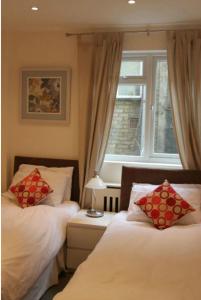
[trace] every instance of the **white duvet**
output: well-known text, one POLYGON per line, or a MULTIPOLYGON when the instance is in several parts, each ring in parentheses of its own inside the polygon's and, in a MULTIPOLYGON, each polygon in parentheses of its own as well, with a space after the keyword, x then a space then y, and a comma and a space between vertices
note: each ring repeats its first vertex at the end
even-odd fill
POLYGON ((45 205, 40 205, 23 209, 10 200, 6 197, 2 195, 2 300, 19 300, 23 298, 49 263, 57 254, 64 242, 66 237, 66 227, 69 220, 78 210, 78 206, 76 202, 67 201, 57 207, 53 207, 45 205))
POLYGON ((85 262, 81 264, 71 280, 63 291, 55 296, 53 300, 150 300, 201 300, 201 224, 187 225, 177 225, 162 231, 158 230, 148 223, 130 221, 126 221, 126 213, 123 212, 116 215, 115 219, 106 231, 94 250, 85 262))

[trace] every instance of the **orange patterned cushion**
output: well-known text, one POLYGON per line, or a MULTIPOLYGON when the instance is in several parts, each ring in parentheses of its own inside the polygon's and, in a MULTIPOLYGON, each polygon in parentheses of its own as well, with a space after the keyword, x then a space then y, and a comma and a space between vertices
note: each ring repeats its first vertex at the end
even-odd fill
POLYGON ((43 201, 47 196, 49 193, 53 192, 53 191, 46 181, 42 178, 40 173, 38 169, 36 167, 36 169, 23 179, 17 184, 13 186, 10 187, 11 192, 14 193, 17 198, 19 205, 23 208, 36 205, 43 201))
POLYGON ((164 229, 169 227, 175 223, 179 219, 185 215, 196 210, 192 206, 179 195, 171 186, 166 179, 165 182, 150 193, 149 193, 144 197, 135 202, 144 212, 148 217, 152 219, 154 226, 159 229, 164 229))

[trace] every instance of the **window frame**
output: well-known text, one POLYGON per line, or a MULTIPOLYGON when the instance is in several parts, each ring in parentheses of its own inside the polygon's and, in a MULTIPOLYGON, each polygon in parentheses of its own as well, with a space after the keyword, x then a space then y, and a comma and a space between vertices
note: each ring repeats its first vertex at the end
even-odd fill
POLYGON ((159 59, 167 61, 167 50, 162 50, 158 51, 152 50, 154 51, 124 51, 122 57, 122 61, 134 61, 138 60, 143 61, 143 76, 124 76, 119 78, 119 84, 140 84, 145 85, 146 95, 143 105, 145 105, 144 116, 145 119, 142 123, 144 127, 142 132, 142 148, 141 155, 137 156, 133 155, 127 155, 105 154, 104 162, 133 163, 153 164, 170 165, 175 165, 180 166, 181 164, 178 154, 154 153, 154 97, 155 91, 154 87, 155 83, 156 68, 156 64, 155 62, 159 59))

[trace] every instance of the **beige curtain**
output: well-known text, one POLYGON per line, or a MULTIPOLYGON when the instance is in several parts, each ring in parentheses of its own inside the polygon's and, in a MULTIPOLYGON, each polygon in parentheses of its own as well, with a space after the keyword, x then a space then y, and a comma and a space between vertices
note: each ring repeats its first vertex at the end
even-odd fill
POLYGON ((170 92, 173 110, 173 116, 178 147, 182 164, 185 169, 194 169, 201 170, 201 30, 195 30, 191 31, 178 31, 168 33, 168 60, 169 78, 170 92))
POLYGON ((105 34, 96 34, 91 39, 82 37, 78 39, 79 88, 80 136, 79 142, 80 144, 80 177, 81 199, 81 207, 90 207, 90 197, 86 193, 84 187, 88 180, 96 174, 98 174, 102 165, 107 144, 107 142, 111 125, 119 76, 122 53, 123 35, 120 33, 109 33, 105 34))

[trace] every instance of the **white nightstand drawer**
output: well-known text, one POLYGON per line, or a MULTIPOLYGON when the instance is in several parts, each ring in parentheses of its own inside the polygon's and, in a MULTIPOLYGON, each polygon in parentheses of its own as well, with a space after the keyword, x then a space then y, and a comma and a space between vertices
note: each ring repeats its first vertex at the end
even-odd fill
POLYGON ((74 269, 76 269, 80 263, 82 263, 88 256, 91 252, 91 250, 72 249, 68 248, 67 255, 67 268, 74 269))
POLYGON ((94 248, 102 236, 107 227, 110 223, 114 217, 115 213, 105 212, 103 217, 98 218, 94 218, 86 216, 86 210, 80 210, 70 221, 67 226, 67 251, 66 264, 68 268, 75 269, 77 268, 79 264, 85 260, 94 248))
POLYGON ((105 230, 105 228, 96 229, 94 228, 77 227, 73 227, 69 226, 67 232, 67 244, 68 248, 76 248, 81 249, 92 250, 95 246, 103 234, 105 230))

